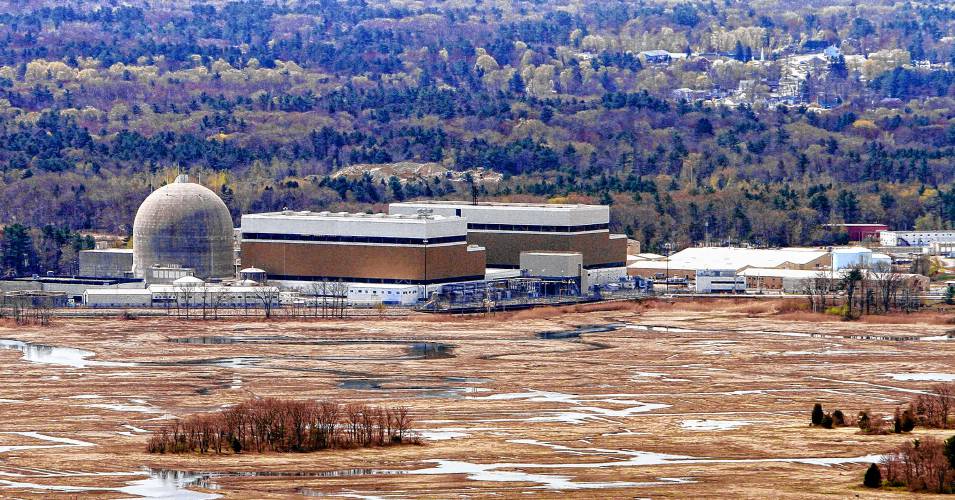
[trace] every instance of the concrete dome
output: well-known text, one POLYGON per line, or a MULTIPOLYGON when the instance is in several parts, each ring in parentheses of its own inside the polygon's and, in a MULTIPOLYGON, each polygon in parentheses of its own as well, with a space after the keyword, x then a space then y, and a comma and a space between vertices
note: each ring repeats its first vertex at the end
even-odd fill
POLYGON ((133 269, 137 276, 143 277, 145 270, 155 265, 177 265, 194 269, 196 277, 205 278, 231 277, 234 273, 233 254, 233 225, 230 213, 223 201, 212 191, 198 184, 190 183, 187 176, 181 174, 174 183, 162 187, 150 194, 138 209, 133 226, 133 269))

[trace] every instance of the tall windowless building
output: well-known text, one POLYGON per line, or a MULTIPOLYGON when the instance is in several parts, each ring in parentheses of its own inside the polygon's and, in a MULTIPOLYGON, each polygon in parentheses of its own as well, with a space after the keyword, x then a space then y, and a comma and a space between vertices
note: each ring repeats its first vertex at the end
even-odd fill
POLYGON ((424 209, 432 210, 435 215, 464 217, 467 221, 468 242, 485 247, 487 254, 487 266, 491 268, 519 268, 521 251, 539 251, 580 252, 583 257, 583 267, 588 270, 609 269, 626 269, 627 238, 623 235, 611 234, 609 230, 609 207, 598 205, 566 204, 494 203, 477 203, 446 201, 416 202, 392 203, 389 208, 390 214, 412 214, 424 209))
POLYGON ((465 219, 459 217, 412 213, 403 215, 284 211, 280 212, 243 215, 241 225, 242 265, 264 269, 271 280, 290 282, 340 281, 353 283, 426 285, 484 279, 485 268, 485 249, 468 243, 465 219))

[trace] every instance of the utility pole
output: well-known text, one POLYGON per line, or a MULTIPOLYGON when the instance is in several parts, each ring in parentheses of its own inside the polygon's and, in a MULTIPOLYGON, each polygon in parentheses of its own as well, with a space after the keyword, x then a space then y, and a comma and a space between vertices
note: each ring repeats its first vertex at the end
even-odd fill
POLYGON ((664 245, 666 257, 666 273, 665 280, 666 294, 669 294, 669 274, 670 258, 670 254, 672 246, 670 242, 666 242, 664 245))

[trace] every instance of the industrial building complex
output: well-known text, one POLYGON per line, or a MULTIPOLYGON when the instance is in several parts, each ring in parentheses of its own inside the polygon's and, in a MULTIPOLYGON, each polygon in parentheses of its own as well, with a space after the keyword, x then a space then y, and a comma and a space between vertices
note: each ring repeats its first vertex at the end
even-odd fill
MULTIPOLYGON (((481 308, 490 304, 546 297, 599 299, 618 290, 649 291, 655 284, 664 284, 666 292, 682 290, 695 293, 800 292, 814 279, 840 280, 852 267, 880 273, 894 268, 893 257, 864 247, 763 249, 734 247, 690 247, 668 256, 641 252, 640 243, 610 232, 610 207, 600 205, 434 201, 391 203, 387 214, 299 211, 243 214, 237 229, 228 208, 215 193, 182 175, 149 195, 136 212, 132 235, 132 248, 103 248, 79 252, 78 276, 38 276, 0 280, 0 292, 59 294, 62 303, 114 308, 177 307, 267 307, 275 303, 304 305, 333 300, 355 306, 388 305, 432 307, 439 302, 481 308)), ((898 232, 871 225, 839 225, 870 241, 875 234, 892 246, 955 244, 955 232, 898 232)), ((928 289, 927 278, 905 273, 903 278, 917 290, 928 289)))
POLYGON ((592 283, 603 284, 614 282, 626 276, 627 238, 623 235, 611 234, 609 230, 609 206, 569 204, 482 203, 427 201, 423 202, 393 203, 389 206, 389 213, 406 215, 428 210, 436 215, 463 217, 467 222, 467 242, 486 248, 488 268, 521 269, 521 251, 543 251, 580 253, 583 267, 592 283))

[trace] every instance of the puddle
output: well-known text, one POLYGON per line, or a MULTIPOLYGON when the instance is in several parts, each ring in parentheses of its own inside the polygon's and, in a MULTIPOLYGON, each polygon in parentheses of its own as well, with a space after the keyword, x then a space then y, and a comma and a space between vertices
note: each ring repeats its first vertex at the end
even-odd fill
POLYGON ((353 390, 378 390, 382 389, 381 382, 382 381, 366 379, 352 379, 343 381, 338 384, 338 388, 353 390))
POLYGON ((203 475, 187 472, 163 470, 148 470, 148 478, 130 482, 127 486, 116 489, 121 493, 150 498, 161 498, 181 500, 204 500, 220 498, 222 495, 196 492, 186 489, 191 486, 196 486, 208 489, 217 489, 216 485, 210 484, 203 475))
POLYGON ((411 358, 424 359, 442 359, 454 357, 453 351, 453 347, 447 344, 434 342, 415 342, 407 346, 406 350, 411 358))
POLYGON ((135 363, 126 363, 99 361, 88 359, 94 356, 93 352, 75 348, 57 347, 9 339, 0 339, 0 349, 17 350, 23 354, 21 359, 33 363, 46 364, 79 368, 84 368, 92 366, 108 366, 112 367, 129 366, 135 366, 135 363))
POLYGON ((628 325, 617 323, 602 325, 582 325, 572 329, 557 331, 543 331, 536 334, 538 338, 545 339, 566 339, 579 338, 582 334, 597 333, 603 333, 615 331, 628 325))
POLYGON ((41 483, 0 480, 0 488, 30 490, 46 492, 95 494, 118 493, 128 496, 147 498, 158 498, 178 500, 209 500, 220 498, 221 495, 197 492, 186 489, 191 486, 205 487, 209 489, 214 489, 216 485, 204 484, 202 475, 185 472, 173 471, 156 471, 149 470, 138 472, 92 473, 80 473, 74 472, 58 473, 54 471, 49 471, 39 477, 54 477, 58 478, 92 476, 148 476, 143 479, 128 481, 124 487, 77 486, 42 484, 41 483))
POLYGON ((445 378, 446 381, 452 383, 477 384, 490 383, 494 379, 482 377, 458 377, 450 376, 445 378))
MULTIPOLYGON (((264 343, 280 345, 359 345, 368 344, 405 345, 410 358, 417 359, 438 359, 452 357, 453 346, 437 342, 420 342, 384 339, 311 339, 277 335, 279 336, 203 336, 166 339, 170 343, 201 345, 218 345, 264 343)), ((374 359, 365 357, 356 357, 355 360, 368 359, 374 359)), ((308 358, 310 359, 327 359, 321 357, 308 358)))

